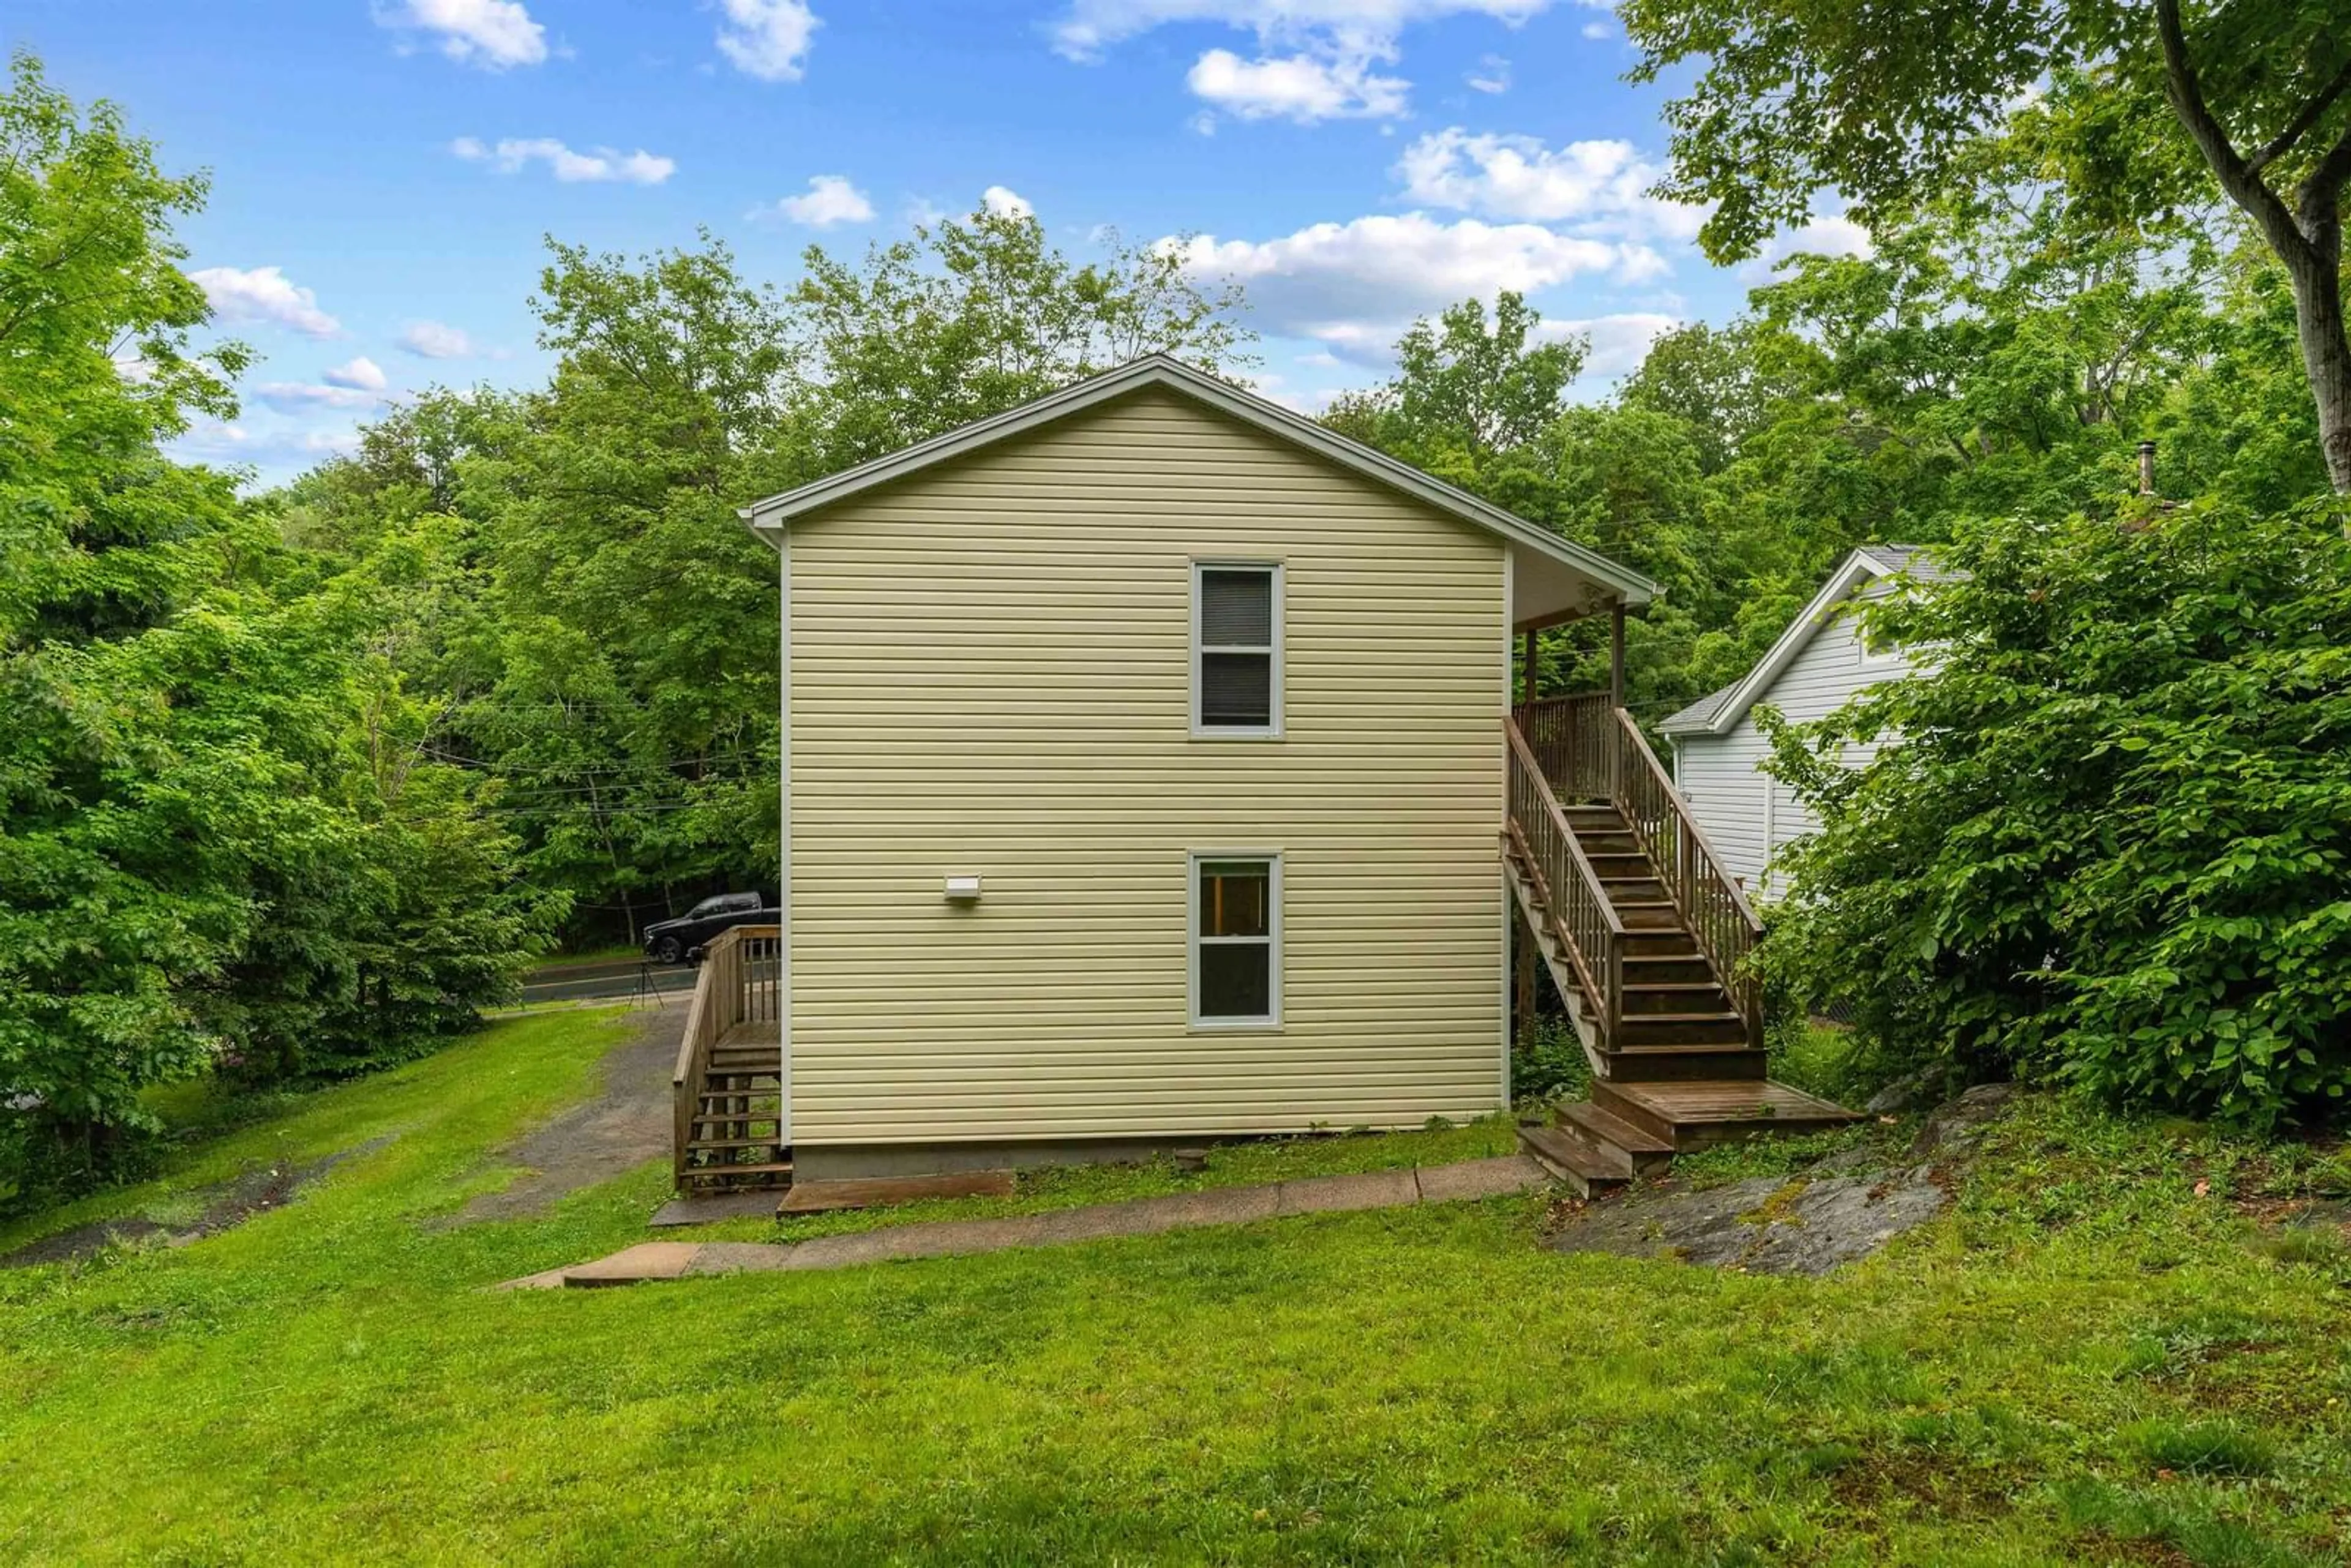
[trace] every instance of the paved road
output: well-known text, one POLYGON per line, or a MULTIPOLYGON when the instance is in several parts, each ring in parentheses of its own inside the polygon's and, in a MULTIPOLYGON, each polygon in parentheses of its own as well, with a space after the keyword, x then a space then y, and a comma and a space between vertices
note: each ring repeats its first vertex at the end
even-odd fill
POLYGON ((641 984, 651 983, 664 998, 691 995, 697 972, 692 967, 653 965, 648 967, 632 959, 543 966, 526 974, 522 998, 526 1005, 564 1000, 628 999, 637 996, 641 984))

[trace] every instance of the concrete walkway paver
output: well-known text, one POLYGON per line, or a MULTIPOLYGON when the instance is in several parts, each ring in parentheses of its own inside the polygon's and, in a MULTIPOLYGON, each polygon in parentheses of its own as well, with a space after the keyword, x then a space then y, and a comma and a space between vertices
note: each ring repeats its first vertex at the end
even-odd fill
POLYGON ((595 1261, 507 1281, 497 1290, 612 1285, 715 1274, 842 1268, 884 1261, 979 1253, 1258 1221, 1284 1216, 1374 1209, 1489 1197, 1534 1190, 1551 1178, 1524 1155, 1512 1155, 1416 1170, 1376 1171, 1245 1186, 1224 1187, 999 1218, 930 1222, 822 1237, 795 1244, 644 1242, 595 1261))

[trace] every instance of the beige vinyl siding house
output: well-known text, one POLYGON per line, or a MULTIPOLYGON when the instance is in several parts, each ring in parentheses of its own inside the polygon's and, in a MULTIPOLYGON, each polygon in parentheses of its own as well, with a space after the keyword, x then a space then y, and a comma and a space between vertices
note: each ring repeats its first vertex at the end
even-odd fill
POLYGON ((1512 626, 1537 596, 1646 595, 1641 580, 1557 541, 1521 539, 1458 505, 1430 502, 1368 453, 1172 361, 1151 360, 979 429, 746 511, 778 549, 786 591, 785 1042, 789 1135, 799 1176, 1061 1156, 1073 1147, 1472 1118, 1507 1103, 1506 904, 1498 859, 1512 626))

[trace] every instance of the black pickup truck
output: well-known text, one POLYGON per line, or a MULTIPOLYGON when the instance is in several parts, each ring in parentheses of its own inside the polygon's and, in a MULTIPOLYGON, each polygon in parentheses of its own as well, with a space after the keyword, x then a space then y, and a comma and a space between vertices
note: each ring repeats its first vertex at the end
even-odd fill
POLYGON ((775 922, 780 912, 778 906, 758 893, 719 894, 702 900, 683 916, 654 923, 643 929, 643 951, 647 956, 666 965, 695 961, 705 946, 725 930, 746 923, 775 922))

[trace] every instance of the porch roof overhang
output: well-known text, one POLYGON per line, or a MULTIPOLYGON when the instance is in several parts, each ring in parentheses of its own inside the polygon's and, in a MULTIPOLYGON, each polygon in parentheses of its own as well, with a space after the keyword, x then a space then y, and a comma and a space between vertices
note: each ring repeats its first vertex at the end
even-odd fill
POLYGON ((1579 618, 1615 603, 1645 605, 1661 591, 1651 580, 1588 548, 1571 541, 1282 407, 1165 354, 1152 354, 981 421, 742 508, 737 514, 754 532, 775 542, 793 520, 874 486, 1146 387, 1158 387, 1194 399, 1502 538, 1510 553, 1512 591, 1510 611, 1514 630, 1579 618))

